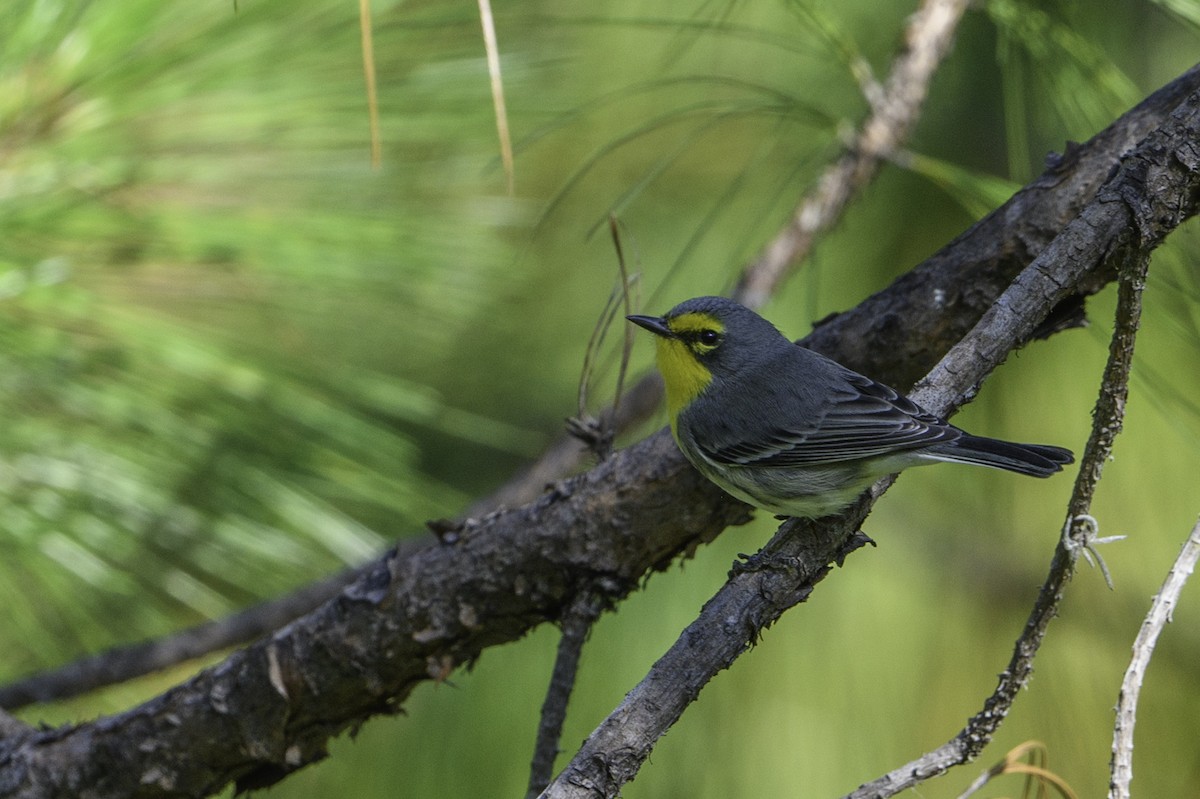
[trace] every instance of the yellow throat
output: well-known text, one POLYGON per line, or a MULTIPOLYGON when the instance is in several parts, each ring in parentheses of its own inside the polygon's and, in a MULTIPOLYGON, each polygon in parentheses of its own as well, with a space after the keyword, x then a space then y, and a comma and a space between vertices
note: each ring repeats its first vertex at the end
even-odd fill
POLYGON ((665 383, 668 411, 672 432, 675 433, 678 414, 706 389, 712 380, 712 372, 697 358, 713 348, 702 344, 688 334, 707 329, 715 329, 722 333, 725 327, 710 315, 698 313, 687 313, 668 320, 666 325, 679 337, 658 337, 656 347, 656 361, 665 383))

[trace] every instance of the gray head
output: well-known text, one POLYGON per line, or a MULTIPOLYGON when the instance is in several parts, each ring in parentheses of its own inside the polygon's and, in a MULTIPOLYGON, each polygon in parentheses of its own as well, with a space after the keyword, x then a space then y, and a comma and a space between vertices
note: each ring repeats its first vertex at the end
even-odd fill
MULTIPOLYGON (((706 296, 684 301, 661 317, 629 316, 629 320, 658 335, 660 340, 675 343, 669 350, 682 355, 685 351, 709 372, 730 375, 760 362, 781 344, 791 344, 772 324, 748 308, 724 297, 706 296)), ((660 367, 667 367, 661 356, 664 351, 660 346, 660 367)), ((663 370, 669 385, 673 378, 663 370)))

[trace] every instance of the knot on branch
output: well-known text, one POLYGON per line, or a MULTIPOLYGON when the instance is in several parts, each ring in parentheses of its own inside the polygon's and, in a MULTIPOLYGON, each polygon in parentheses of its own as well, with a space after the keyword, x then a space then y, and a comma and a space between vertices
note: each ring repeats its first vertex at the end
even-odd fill
POLYGON ((1079 514, 1069 519, 1064 526, 1062 537, 1063 547, 1074 561, 1081 552, 1092 568, 1099 568, 1109 589, 1114 590, 1114 584, 1109 570, 1104 560, 1095 547, 1099 545, 1125 540, 1125 535, 1099 537, 1099 522, 1090 514, 1079 514))

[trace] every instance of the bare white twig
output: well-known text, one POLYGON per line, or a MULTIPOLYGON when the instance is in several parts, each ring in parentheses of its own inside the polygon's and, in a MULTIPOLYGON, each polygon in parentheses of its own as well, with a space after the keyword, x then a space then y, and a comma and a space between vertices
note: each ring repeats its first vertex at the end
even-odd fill
POLYGON ((1172 620, 1172 613, 1181 591, 1193 571, 1200 556, 1200 521, 1198 521, 1185 542, 1179 555, 1169 571, 1161 589, 1154 599, 1133 645, 1133 655, 1122 682, 1116 712, 1113 743, 1112 770, 1108 795, 1109 799, 1129 799, 1132 776, 1133 739, 1138 698, 1147 668, 1159 635, 1166 623, 1172 620))

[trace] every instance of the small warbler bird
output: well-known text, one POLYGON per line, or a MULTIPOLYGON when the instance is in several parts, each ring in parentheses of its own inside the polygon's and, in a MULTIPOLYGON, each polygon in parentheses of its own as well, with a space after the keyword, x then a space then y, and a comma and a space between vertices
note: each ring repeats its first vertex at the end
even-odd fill
POLYGON ((878 478, 913 466, 946 461, 988 466, 1037 477, 1047 477, 1073 461, 1072 452, 1056 446, 1020 444, 971 435, 928 412, 894 390, 788 340, 767 320, 733 301, 716 296, 686 300, 662 317, 632 315, 626 318, 657 335, 657 365, 664 378, 671 429, 680 450, 702 474, 734 497, 781 516, 816 518, 842 511, 878 478))

